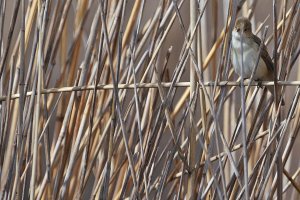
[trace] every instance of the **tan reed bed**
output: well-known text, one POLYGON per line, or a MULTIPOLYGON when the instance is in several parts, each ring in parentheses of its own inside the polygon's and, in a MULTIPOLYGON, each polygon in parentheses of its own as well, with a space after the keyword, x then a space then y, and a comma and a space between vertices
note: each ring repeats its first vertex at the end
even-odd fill
POLYGON ((210 0, 147 0, 109 0, 0 0, 0 199, 296 199, 300 198, 299 155, 300 104, 300 73, 299 69, 300 37, 300 0, 269 1, 257 0, 230 0, 226 1, 210 0), (275 73, 279 81, 258 83, 252 80, 241 82, 232 70, 230 59, 230 40, 235 18, 242 15, 251 18, 257 33, 267 45, 276 67, 275 73), (265 85, 273 85, 278 96, 273 100, 265 89, 265 85), (285 107, 280 103, 282 95, 285 99, 285 107), (262 20, 257 20, 259 12, 262 20))

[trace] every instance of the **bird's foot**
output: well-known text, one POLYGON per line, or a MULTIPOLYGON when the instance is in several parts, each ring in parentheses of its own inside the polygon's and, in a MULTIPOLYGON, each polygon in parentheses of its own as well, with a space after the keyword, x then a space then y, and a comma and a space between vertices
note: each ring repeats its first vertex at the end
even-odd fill
POLYGON ((256 81, 257 83, 257 87, 259 88, 263 88, 262 81, 256 81))

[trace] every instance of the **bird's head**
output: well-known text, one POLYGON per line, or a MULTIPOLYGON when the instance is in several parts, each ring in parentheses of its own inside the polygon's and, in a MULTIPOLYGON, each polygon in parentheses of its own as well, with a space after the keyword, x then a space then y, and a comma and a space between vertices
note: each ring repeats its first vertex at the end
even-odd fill
POLYGON ((251 37, 252 33, 251 23, 247 18, 243 17, 239 18, 236 21, 233 32, 233 37, 238 40, 240 40, 241 37, 246 38, 247 38, 251 37))

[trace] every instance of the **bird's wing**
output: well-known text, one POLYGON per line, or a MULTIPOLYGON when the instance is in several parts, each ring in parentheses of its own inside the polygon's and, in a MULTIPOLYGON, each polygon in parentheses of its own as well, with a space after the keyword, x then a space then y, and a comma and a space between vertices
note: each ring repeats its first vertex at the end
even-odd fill
MULTIPOLYGON (((269 54, 265 45, 266 44, 263 44, 261 54, 261 56, 265 63, 268 69, 272 71, 273 73, 274 69, 274 66, 271 58, 269 54)), ((253 38, 256 44, 258 44, 259 48, 260 47, 261 41, 261 39, 255 35, 253 33, 253 38)))

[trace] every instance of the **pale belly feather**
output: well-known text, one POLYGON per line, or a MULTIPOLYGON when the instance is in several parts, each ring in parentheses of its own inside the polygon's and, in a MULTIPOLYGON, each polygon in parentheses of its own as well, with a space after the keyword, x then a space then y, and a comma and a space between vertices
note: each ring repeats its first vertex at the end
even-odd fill
MULTIPOLYGON (((244 43, 243 46, 243 56, 244 60, 243 64, 242 66, 241 45, 240 43, 241 42, 237 41, 232 43, 232 52, 231 54, 232 58, 232 62, 235 72, 241 76, 242 74, 242 67, 243 65, 243 77, 246 78, 250 78, 253 70, 254 70, 257 61, 258 55, 258 47, 257 49, 244 43)), ((268 75, 268 70, 266 65, 264 61, 260 57, 256 72, 254 75, 254 80, 265 80, 268 75)))

